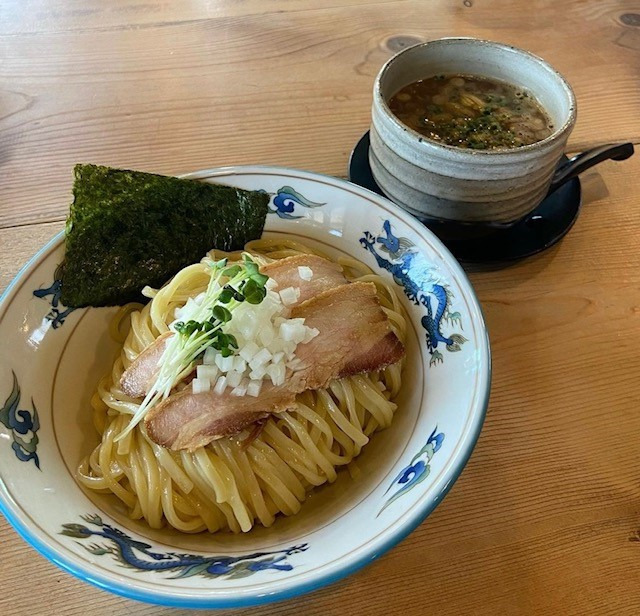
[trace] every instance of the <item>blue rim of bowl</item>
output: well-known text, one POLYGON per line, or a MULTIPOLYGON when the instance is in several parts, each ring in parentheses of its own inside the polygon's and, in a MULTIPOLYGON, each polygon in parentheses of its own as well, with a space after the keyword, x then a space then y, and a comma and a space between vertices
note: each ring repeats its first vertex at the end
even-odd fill
MULTIPOLYGON (((487 371, 484 379, 485 389, 479 412, 470 432, 467 436, 467 443, 446 480, 442 489, 401 528, 386 539, 375 553, 367 552, 353 562, 308 582, 300 583, 288 588, 267 594, 231 599, 210 597, 202 599, 179 597, 169 597, 135 589, 126 584, 101 579, 67 559, 61 557, 36 535, 20 520, 14 515, 0 493, 0 511, 24 541, 49 560, 72 575, 101 589, 129 599, 162 606, 195 609, 218 609, 247 607, 282 601, 315 591, 351 575, 377 559, 402 541, 422 523, 444 499, 462 473, 476 445, 485 420, 490 396, 492 372, 490 341, 483 311, 472 284, 462 267, 442 242, 430 230, 425 229, 434 245, 443 253, 451 258, 454 273, 467 283, 481 323, 487 358, 487 371)), ((383 199, 390 204, 395 215, 408 222, 412 219, 391 201, 367 189, 346 180, 323 174, 285 167, 275 167, 259 165, 224 167, 187 174, 191 176, 209 171, 222 177, 252 170, 257 172, 292 171, 310 176, 325 177, 335 182, 357 188, 359 192, 375 196, 375 200, 383 199)), ((62 229, 27 261, 0 296, 0 307, 24 274, 38 262, 43 254, 63 238, 65 233, 62 229)))

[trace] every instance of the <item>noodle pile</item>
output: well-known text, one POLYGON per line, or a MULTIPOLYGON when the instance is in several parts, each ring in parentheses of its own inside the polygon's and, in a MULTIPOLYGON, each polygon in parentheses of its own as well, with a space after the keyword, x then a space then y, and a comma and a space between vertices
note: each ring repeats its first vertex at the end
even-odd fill
MULTIPOLYGON (((181 531, 190 533, 228 529, 234 532, 247 532, 257 523, 270 527, 278 513, 296 514, 312 487, 336 480, 336 468, 349 464, 360 452, 372 433, 390 425, 396 406, 393 402, 401 387, 401 364, 392 365, 380 372, 354 376, 333 381, 328 388, 298 395, 296 409, 270 416, 261 431, 251 427, 237 435, 220 439, 193 452, 167 450, 149 439, 142 423, 117 444, 114 440, 126 426, 140 402, 126 396, 119 387, 120 376, 142 350, 168 329, 176 308, 205 289, 209 279, 206 265, 199 263, 184 268, 145 305, 131 304, 120 309, 111 326, 111 335, 123 343, 122 351, 114 363, 111 373, 103 378, 91 400, 95 426, 101 437, 100 444, 79 464, 77 478, 87 488, 116 495, 126 506, 132 519, 144 518, 152 528, 160 528, 166 523, 181 531)), ((391 285, 360 262, 349 258, 339 258, 348 280, 370 281, 376 284, 379 299, 399 340, 405 342, 406 324, 399 301, 391 285)), ((302 253, 322 254, 294 241, 261 239, 247 244, 246 250, 265 262, 302 253)), ((231 260, 239 258, 239 253, 226 254, 216 251, 209 254, 216 260, 226 255, 231 260)))

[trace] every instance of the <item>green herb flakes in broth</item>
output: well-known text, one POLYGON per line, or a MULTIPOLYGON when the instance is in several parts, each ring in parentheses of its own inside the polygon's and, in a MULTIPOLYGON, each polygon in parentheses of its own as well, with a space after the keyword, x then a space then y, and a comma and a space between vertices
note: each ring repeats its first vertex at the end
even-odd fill
POLYGON ((399 90, 389 101, 389 106, 394 115, 405 124, 427 138, 453 146, 480 150, 514 148, 535 143, 548 137, 554 130, 551 120, 533 95, 508 83, 469 75, 438 75, 411 83, 399 90))

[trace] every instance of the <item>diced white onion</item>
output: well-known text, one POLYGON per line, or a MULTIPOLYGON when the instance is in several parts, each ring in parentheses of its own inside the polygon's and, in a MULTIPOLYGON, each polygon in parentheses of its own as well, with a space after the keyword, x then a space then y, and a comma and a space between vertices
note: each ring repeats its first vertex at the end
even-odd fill
POLYGON ((214 392, 219 395, 223 394, 226 388, 227 382, 227 380, 225 376, 220 376, 218 379, 214 388, 214 392))
POLYGON ((241 384, 236 387, 234 387, 231 391, 231 395, 234 396, 244 396, 247 392, 247 386, 240 383, 241 384))
POLYGON ((305 336, 307 328, 302 324, 293 321, 296 320, 290 320, 283 323, 280 327, 280 337, 286 342, 292 341, 296 344, 301 343, 305 336))
POLYGON ((260 373, 264 373, 265 368, 266 370, 267 361, 258 361, 254 358, 255 359, 250 362, 249 363, 249 367, 252 372, 260 373))
POLYGON ((293 358, 295 352, 296 346, 297 346, 295 342, 291 341, 285 341, 283 344, 283 351, 285 352, 285 356, 289 359, 293 358))
POLYGON ((255 397, 259 395, 261 388, 262 384, 262 380, 251 380, 248 385, 246 389, 246 394, 255 397))
POLYGON ((269 345, 267 345, 268 350, 274 355, 280 352, 283 352, 283 348, 284 342, 279 336, 276 336, 269 345))
POLYGON ((247 364, 246 360, 242 357, 240 355, 236 355, 235 357, 234 355, 233 370, 242 373, 246 370, 247 364))
POLYGON ((272 313, 280 312, 282 309, 282 305, 280 297, 278 293, 274 291, 267 291, 265 298, 259 306, 262 310, 267 310, 272 313))
POLYGON ((294 305, 298 300, 300 295, 300 289, 298 288, 289 287, 279 292, 282 303, 286 306, 294 305))
POLYGON ((304 364, 301 359, 297 358, 294 358, 286 363, 286 367, 294 371, 300 370, 304 365, 304 364))
POLYGON ((308 343, 318 335, 319 335, 319 330, 315 328, 311 328, 307 327, 306 330, 305 335, 302 341, 302 343, 306 344, 308 343))
POLYGON ((223 372, 227 372, 231 370, 233 366, 234 358, 233 356, 223 357, 220 353, 216 358, 215 362, 219 369, 223 372))
MULTIPOLYGON (((291 286, 277 292, 277 282, 270 278, 266 284, 267 292, 263 301, 257 305, 245 303, 238 305, 234 311, 232 320, 225 327, 224 332, 235 336, 238 347, 234 355, 225 358, 220 351, 210 347, 205 350, 201 364, 196 367, 196 377, 192 382, 192 391, 202 393, 212 390, 220 396, 229 388, 232 396, 258 396, 265 380, 269 379, 274 386, 282 385, 291 371, 302 369, 303 363, 295 354, 298 344, 309 342, 319 334, 317 329, 306 326, 304 318, 288 319, 289 307, 300 299, 300 288, 291 286)), ((205 294, 201 293, 194 298, 189 298, 182 307, 174 311, 176 319, 186 321, 192 318, 201 318, 205 294)), ((310 267, 300 266, 298 270, 299 279, 308 281, 314 276, 310 267)))
POLYGON ((212 347, 207 347, 204 353, 203 360, 203 365, 215 365, 215 361, 218 351, 212 347))
POLYGON ((249 340, 254 338, 257 332, 259 325, 258 319, 247 318, 237 322, 236 326, 237 326, 239 331, 245 338, 249 340))
POLYGON ((272 342, 275 337, 275 332, 273 328, 269 324, 261 329, 258 336, 260 343, 266 347, 272 342))
POLYGON ((267 373, 271 379, 272 382, 275 386, 284 384, 286 373, 286 369, 284 364, 271 364, 267 369, 267 373))
POLYGON ((242 382, 243 373, 233 370, 232 370, 227 373, 227 385, 231 387, 236 387, 242 382))
POLYGON ((206 365, 198 365, 196 369, 197 377, 199 379, 206 379, 211 382, 215 382, 217 378, 219 373, 219 368, 215 365, 206 365))
POLYGON ((196 394, 205 393, 210 391, 211 382, 205 378, 194 378, 192 381, 192 385, 193 393, 196 394))
POLYGON ((254 341, 250 341, 240 350, 239 354, 241 358, 248 362, 251 360, 260 349, 260 348, 254 341))
POLYGON ((252 360, 249 364, 252 368, 254 363, 260 364, 268 362, 272 357, 271 353, 265 348, 263 348, 254 356, 252 360))
POLYGON ((231 391, 231 395, 238 396, 244 396, 247 392, 248 383, 249 383, 245 378, 242 382, 231 391))
POLYGON ((281 304, 281 299, 279 293, 273 290, 267 290, 265 301, 267 300, 273 302, 280 310, 281 304))

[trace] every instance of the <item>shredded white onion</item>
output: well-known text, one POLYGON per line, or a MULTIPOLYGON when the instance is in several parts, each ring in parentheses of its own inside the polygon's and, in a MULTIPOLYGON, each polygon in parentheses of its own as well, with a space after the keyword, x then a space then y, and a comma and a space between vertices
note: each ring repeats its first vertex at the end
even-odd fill
POLYGON ((306 281, 310 281, 311 280, 313 276, 313 272, 311 268, 307 266, 299 266, 298 269, 298 274, 301 279, 306 281))

